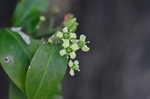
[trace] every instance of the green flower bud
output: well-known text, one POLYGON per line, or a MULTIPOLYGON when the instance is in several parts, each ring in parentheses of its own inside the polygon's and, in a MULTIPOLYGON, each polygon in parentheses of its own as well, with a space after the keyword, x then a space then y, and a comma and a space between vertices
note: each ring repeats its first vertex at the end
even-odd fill
POLYGON ((59 31, 56 33, 56 35, 57 37, 62 38, 63 37, 63 33, 59 31))
POLYGON ((77 60, 75 60, 74 63, 75 65, 79 65, 79 61, 77 60))
POLYGON ((82 34, 81 36, 80 34, 80 41, 86 41, 86 36, 82 34))
POLYGON ((69 72, 71 76, 75 76, 75 73, 73 69, 70 69, 70 72, 69 72))
POLYGON ((70 33, 70 38, 76 39, 77 37, 76 33, 70 33))
POLYGON ((66 26, 64 29, 63 27, 63 32, 68 32, 68 28, 66 26))
POLYGON ((40 16, 40 21, 46 21, 46 20, 45 16, 40 16))
POLYGON ((71 59, 68 64, 70 68, 74 65, 73 61, 71 59))
POLYGON ((71 59, 75 59, 76 57, 76 53, 74 52, 72 52, 69 54, 71 59))
POLYGON ((66 50, 65 49, 61 49, 63 50, 60 50, 60 55, 63 56, 67 54, 66 50))

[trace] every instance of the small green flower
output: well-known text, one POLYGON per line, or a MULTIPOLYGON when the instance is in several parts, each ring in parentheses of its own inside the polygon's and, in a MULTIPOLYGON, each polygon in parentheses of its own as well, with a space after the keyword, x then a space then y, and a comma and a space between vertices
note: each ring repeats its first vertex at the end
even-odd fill
POLYGON ((70 45, 70 41, 67 39, 63 39, 63 44, 61 45, 65 48, 69 47, 70 45))
POLYGON ((70 60, 68 65, 69 65, 70 68, 74 70, 80 71, 79 66, 79 62, 80 61, 76 60, 74 62, 71 60, 70 60))
POLYGON ((75 59, 76 57, 76 53, 74 52, 72 52, 69 54, 71 59, 75 59))
POLYGON ((63 50, 59 50, 61 51, 59 52, 61 56, 67 55, 67 53, 65 49, 61 49, 63 50))
POLYGON ((79 47, 77 43, 73 43, 70 47, 71 48, 75 51, 79 50, 79 47))
POLYGON ((82 50, 82 51, 86 52, 90 50, 90 48, 85 44, 87 44, 86 37, 86 36, 82 34, 81 36, 80 34, 80 39, 78 43, 78 45, 82 50))
POLYGON ((76 54, 75 51, 79 49, 78 45, 77 44, 73 44, 68 47, 64 47, 64 49, 60 50, 60 55, 62 56, 66 55, 70 56, 71 59, 75 59, 76 58, 76 54))
POLYGON ((71 59, 75 59, 76 57, 76 53, 74 51, 73 52, 71 48, 66 48, 61 50, 60 51, 60 55, 62 56, 66 55, 70 56, 71 59))
POLYGON ((68 64, 70 68, 70 75, 73 76, 75 75, 75 71, 80 71, 79 66, 79 62, 80 61, 76 60, 73 62, 71 59, 68 64))
POLYGON ((76 33, 70 33, 70 38, 72 39, 76 39, 77 37, 76 33))

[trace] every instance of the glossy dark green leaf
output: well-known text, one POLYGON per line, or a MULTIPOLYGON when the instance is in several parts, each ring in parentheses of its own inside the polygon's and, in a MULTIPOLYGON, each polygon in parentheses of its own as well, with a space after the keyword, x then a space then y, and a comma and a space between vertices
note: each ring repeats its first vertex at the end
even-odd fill
POLYGON ((9 99, 27 99, 25 95, 20 89, 15 86, 16 85, 11 82, 9 88, 9 99))
POLYGON ((27 45, 23 40, 20 35, 17 35, 19 34, 8 29, 0 29, 0 62, 3 68, 10 78, 16 85, 19 89, 20 88, 23 92, 25 88, 25 84, 26 72, 31 60, 33 55, 35 51, 38 46, 38 44, 33 45, 31 41, 31 44, 29 45, 27 45), (36 45, 36 47, 34 46, 36 45))
POLYGON ((13 18, 13 26, 20 27, 22 27, 30 33, 34 32, 36 31, 36 27, 39 21, 39 18, 41 14, 47 11, 49 3, 49 0, 21 0, 18 4, 15 11, 13 18))
POLYGON ((37 40, 31 39, 31 44, 27 46, 28 50, 30 50, 31 56, 32 58, 33 56, 34 55, 36 51, 43 42, 39 40, 37 40))
POLYGON ((27 73, 26 86, 26 91, 28 99, 52 99, 52 97, 58 90, 57 91, 58 86, 63 78, 67 67, 67 60, 66 58, 59 55, 59 52, 61 48, 60 46, 48 44, 44 44, 39 48, 32 59, 31 64, 29 68, 27 73))

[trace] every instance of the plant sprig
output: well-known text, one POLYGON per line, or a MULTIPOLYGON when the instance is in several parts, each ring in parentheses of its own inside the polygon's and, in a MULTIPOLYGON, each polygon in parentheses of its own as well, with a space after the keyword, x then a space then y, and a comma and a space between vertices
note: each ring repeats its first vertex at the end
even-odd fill
POLYGON ((65 16, 65 20, 63 25, 62 30, 57 31, 53 36, 48 39, 48 42, 51 43, 56 43, 61 44, 62 48, 60 51, 60 55, 63 56, 67 56, 68 58, 68 65, 70 68, 70 75, 73 76, 75 75, 75 71, 80 71, 79 65, 79 61, 75 58, 77 57, 76 52, 81 49, 82 51, 87 52, 91 49, 86 45, 90 42, 88 41, 86 41, 86 36, 83 34, 80 35, 79 39, 77 38, 77 34, 74 32, 76 31, 79 24, 78 25, 77 19, 71 14, 69 14, 65 16))

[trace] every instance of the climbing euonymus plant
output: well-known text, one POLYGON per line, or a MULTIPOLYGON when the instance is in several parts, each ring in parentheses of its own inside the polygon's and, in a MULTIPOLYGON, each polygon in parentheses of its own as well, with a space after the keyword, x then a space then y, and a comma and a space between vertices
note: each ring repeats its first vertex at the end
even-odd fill
POLYGON ((51 30, 47 29, 47 33, 52 35, 47 38, 40 36, 45 40, 35 39, 40 29, 41 23, 47 19, 41 14, 45 13, 48 8, 49 0, 20 0, 17 6, 12 19, 12 27, 4 28, 0 28, 0 62, 4 70, 7 74, 10 79, 9 95, 9 99, 58 99, 61 94, 60 85, 66 71, 68 65, 70 69, 70 75, 73 76, 75 75, 75 71, 80 71, 79 62, 76 58, 76 51, 80 50, 86 52, 90 50, 87 45, 90 41, 86 41, 86 36, 82 34, 77 39, 77 35, 75 32, 78 26, 77 20, 73 15, 69 14, 65 16, 63 24, 58 28, 54 29, 53 33, 50 33, 51 30))

